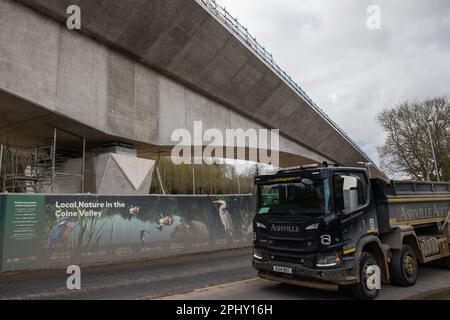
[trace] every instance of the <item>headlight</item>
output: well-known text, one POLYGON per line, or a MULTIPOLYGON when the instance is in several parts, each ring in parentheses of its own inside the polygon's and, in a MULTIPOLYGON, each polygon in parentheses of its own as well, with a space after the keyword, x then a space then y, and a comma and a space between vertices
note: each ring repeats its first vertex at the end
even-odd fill
POLYGON ((261 252, 258 250, 254 250, 253 253, 253 257, 258 260, 263 260, 263 256, 261 252))
POLYGON ((258 228, 267 229, 267 227, 263 224, 259 222, 256 223, 257 227, 258 228))
POLYGON ((319 223, 315 223, 315 224, 310 225, 305 228, 305 230, 315 230, 319 228, 319 223))
POLYGON ((333 254, 331 255, 318 255, 317 259, 316 266, 322 268, 339 266, 341 263, 341 258, 339 254, 333 254))

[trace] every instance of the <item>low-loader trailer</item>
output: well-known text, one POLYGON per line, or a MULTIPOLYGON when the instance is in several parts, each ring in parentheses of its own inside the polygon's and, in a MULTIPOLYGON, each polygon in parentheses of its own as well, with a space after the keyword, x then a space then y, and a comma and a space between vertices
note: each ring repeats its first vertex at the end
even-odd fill
POLYGON ((326 166, 280 170, 276 174, 256 176, 255 181, 257 189, 257 211, 253 222, 254 234, 253 266, 262 278, 275 281, 328 290, 336 290, 341 286, 349 286, 356 297, 363 299, 373 299, 377 297, 383 284, 391 282, 401 286, 412 286, 417 281, 419 265, 435 261, 450 269, 449 247, 450 231, 450 183, 405 181, 386 181, 376 178, 369 179, 367 169, 326 166))

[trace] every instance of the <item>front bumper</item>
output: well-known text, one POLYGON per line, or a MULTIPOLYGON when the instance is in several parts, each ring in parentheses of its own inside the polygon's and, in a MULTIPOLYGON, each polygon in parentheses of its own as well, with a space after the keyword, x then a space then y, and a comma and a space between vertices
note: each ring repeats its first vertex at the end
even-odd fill
POLYGON ((355 268, 352 264, 343 266, 338 268, 320 269, 313 269, 289 263, 272 261, 264 261, 253 259, 253 267, 259 271, 261 277, 270 280, 284 282, 309 287, 319 288, 329 290, 333 290, 331 287, 349 285, 357 283, 357 280, 355 268), (292 274, 286 274, 272 271, 275 265, 278 266, 283 266, 292 268, 292 274), (334 285, 327 289, 326 287, 330 284, 334 285))

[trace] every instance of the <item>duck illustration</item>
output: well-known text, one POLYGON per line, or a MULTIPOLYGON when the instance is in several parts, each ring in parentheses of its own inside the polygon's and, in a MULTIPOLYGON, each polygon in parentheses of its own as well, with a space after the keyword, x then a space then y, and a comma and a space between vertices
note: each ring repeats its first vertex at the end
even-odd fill
POLYGON ((136 215, 140 213, 140 211, 141 207, 139 207, 131 205, 129 209, 129 214, 132 215, 136 215))
POLYGON ((159 224, 162 225, 166 225, 164 226, 170 225, 174 222, 173 221, 172 217, 169 217, 167 216, 159 219, 159 224))
POLYGON ((169 226, 173 224, 173 218, 169 216, 165 216, 161 213, 158 220, 159 226, 155 227, 160 231, 162 231, 164 227, 165 226, 169 226))

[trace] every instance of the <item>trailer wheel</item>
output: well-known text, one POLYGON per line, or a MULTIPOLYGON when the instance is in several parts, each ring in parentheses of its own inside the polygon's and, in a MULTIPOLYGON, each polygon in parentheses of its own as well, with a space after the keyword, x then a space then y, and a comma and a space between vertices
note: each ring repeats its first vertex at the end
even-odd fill
POLYGON ((418 264, 416 255, 412 248, 405 244, 401 250, 392 250, 392 257, 390 267, 392 282, 400 286, 407 287, 414 285, 416 282, 418 274, 418 264))
POLYGON ((352 286, 352 295, 356 298, 364 300, 369 300, 374 299, 378 296, 380 289, 369 289, 367 286, 367 280, 369 276, 368 272, 368 267, 374 265, 379 266, 376 257, 370 253, 366 252, 363 252, 360 259, 360 282, 352 286))

